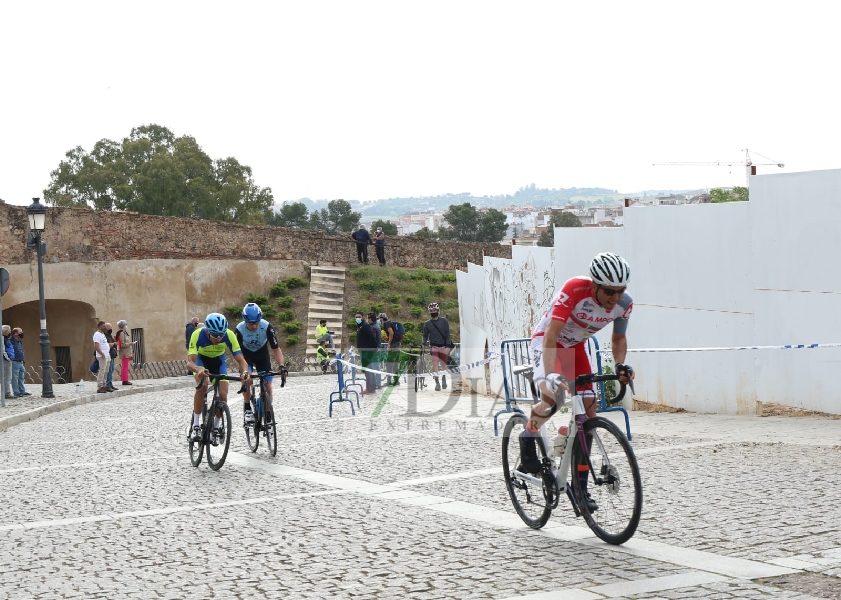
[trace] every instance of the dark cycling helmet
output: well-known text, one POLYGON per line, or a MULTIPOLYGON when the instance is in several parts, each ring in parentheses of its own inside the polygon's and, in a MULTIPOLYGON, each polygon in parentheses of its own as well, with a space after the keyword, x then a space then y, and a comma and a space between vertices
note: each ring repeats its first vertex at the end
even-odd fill
POLYGON ((434 302, 429 304, 427 308, 429 312, 435 311, 439 311, 439 304, 434 302))
POLYGON ((263 313, 260 307, 255 303, 247 303, 243 309, 242 313, 242 317, 246 323, 257 323, 261 321, 263 317, 263 313))
POLYGON ((590 268, 590 275, 593 282, 603 286, 627 286, 630 276, 630 269, 626 261, 618 255, 611 253, 600 253, 592 260, 590 268))
POLYGON ((228 323, 226 318, 221 313, 209 313, 205 320, 205 328, 210 334, 221 335, 226 333, 228 328, 228 323))

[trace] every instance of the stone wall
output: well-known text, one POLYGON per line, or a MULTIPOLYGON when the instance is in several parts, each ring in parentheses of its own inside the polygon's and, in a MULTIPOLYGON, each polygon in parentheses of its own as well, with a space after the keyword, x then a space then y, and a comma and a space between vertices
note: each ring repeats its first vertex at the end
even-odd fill
MULTIPOLYGON (((299 260, 306 264, 351 263, 356 261, 355 244, 349 236, 328 236, 316 232, 269 226, 252 226, 177 217, 165 217, 119 212, 99 212, 87 209, 49 207, 47 214, 47 222, 44 240, 47 244, 46 261, 52 263, 158 259, 299 260)), ((511 247, 494 243, 486 244, 436 241, 410 237, 389 236, 386 241, 386 264, 410 268, 424 267, 443 270, 466 269, 468 262, 481 263, 483 256, 511 258, 511 247)), ((0 264, 7 265, 27 263, 34 260, 34 253, 25 248, 28 225, 25 207, 0 204, 0 264)), ((371 248, 371 261, 376 260, 371 248)))

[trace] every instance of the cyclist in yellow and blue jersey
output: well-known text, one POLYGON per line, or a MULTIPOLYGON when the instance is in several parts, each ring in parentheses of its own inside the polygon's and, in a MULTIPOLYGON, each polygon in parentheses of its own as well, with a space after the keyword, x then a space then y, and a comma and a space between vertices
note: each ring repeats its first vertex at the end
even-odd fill
MULTIPOLYGON (((225 354, 229 349, 240 369, 243 383, 250 379, 248 367, 235 334, 228 329, 227 319, 219 313, 211 313, 206 317, 204 327, 193 332, 188 345, 187 367, 194 375, 199 387, 194 391, 193 424, 190 441, 201 441, 201 415, 209 383, 208 374, 227 374, 225 354)), ((228 382, 223 380, 219 386, 220 401, 227 402, 228 382)), ((214 416, 214 427, 218 427, 218 417, 214 416)))

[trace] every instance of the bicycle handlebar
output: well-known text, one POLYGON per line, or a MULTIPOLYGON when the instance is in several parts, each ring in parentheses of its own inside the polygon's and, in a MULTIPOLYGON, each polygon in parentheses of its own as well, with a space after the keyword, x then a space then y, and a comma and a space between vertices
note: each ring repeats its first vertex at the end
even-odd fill
POLYGON ((224 380, 227 381, 241 381, 242 375, 212 374, 208 374, 203 377, 201 383, 195 387, 198 391, 204 384, 204 379, 214 379, 218 381, 224 380))
MULTIPOLYGON (((616 396, 607 400, 607 405, 612 406, 621 403, 626 393, 627 384, 621 382, 619 374, 608 374, 604 375, 588 374, 577 376, 572 382, 573 394, 576 389, 592 383, 597 383, 611 381, 615 381, 619 382, 620 389, 616 396)), ((565 391, 559 387, 559 383, 570 383, 563 375, 557 374, 553 374, 558 378, 553 381, 548 381, 549 387, 555 387, 554 394, 560 393, 560 398, 556 398, 563 405, 565 396, 565 391)), ((518 365, 511 370, 514 375, 522 375, 532 382, 533 370, 533 365, 518 365)), ((630 385, 633 392, 633 384, 631 380, 630 385)))

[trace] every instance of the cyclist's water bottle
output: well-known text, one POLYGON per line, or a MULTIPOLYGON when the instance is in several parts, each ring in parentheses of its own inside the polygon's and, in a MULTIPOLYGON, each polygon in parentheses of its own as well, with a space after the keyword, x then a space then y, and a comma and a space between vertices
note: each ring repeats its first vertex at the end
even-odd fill
POLYGON ((554 457, 560 457, 563 455, 567 441, 567 437, 569 432, 568 426, 563 425, 558 428, 558 434, 554 441, 554 457))
POLYGON ((82 393, 84 392, 84 379, 81 379, 77 386, 79 392, 82 393))

